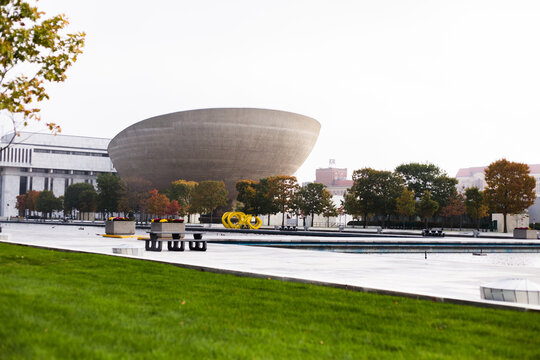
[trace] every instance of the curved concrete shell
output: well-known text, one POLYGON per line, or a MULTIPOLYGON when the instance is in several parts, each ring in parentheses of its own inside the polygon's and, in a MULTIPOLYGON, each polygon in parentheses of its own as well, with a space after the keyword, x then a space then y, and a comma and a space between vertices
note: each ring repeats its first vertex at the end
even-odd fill
POLYGON ((300 167, 311 151, 317 139, 320 129, 320 122, 305 116, 288 112, 272 110, 247 108, 213 108, 178 112, 158 116, 141 121, 120 132, 109 144, 108 151, 115 167, 121 177, 139 177, 149 180, 159 189, 164 189, 170 186, 171 181, 182 179, 198 181, 207 180, 223 180, 232 196, 237 181, 243 179, 257 179, 278 174, 291 175, 300 167))

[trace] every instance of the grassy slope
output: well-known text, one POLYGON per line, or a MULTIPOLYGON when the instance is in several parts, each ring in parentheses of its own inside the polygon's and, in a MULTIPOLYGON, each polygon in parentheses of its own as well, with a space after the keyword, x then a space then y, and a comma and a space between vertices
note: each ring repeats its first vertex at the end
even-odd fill
POLYGON ((56 252, 4 244, 0 244, 0 358, 219 358, 333 358, 475 358, 540 358, 540 314, 486 309, 354 292, 324 287, 206 273, 151 262, 95 255, 56 252))

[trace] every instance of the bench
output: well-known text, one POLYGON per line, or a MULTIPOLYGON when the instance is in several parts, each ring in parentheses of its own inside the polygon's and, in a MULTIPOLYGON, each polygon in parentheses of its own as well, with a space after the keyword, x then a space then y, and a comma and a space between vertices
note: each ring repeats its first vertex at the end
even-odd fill
POLYGON ((195 251, 207 251, 207 242, 202 240, 203 233, 197 232, 196 233, 190 232, 163 232, 161 231, 157 232, 149 231, 150 239, 145 239, 145 250, 150 251, 154 251, 158 252, 162 251, 162 242, 167 240, 167 247, 169 251, 185 251, 185 240, 181 240, 181 235, 193 234, 193 241, 188 241, 188 245, 190 250, 195 251), (172 239, 170 238, 162 238, 157 235, 171 235, 172 239))
POLYGON ((422 236, 427 237, 444 237, 445 235, 443 231, 443 229, 423 229, 422 232, 422 236))

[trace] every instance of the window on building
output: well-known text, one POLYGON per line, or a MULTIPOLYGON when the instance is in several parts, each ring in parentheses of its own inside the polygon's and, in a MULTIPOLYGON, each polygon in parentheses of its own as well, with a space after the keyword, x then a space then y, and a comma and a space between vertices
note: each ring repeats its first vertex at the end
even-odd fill
POLYGON ((44 190, 49 190, 49 178, 46 177, 44 180, 44 190))
POLYGON ((26 176, 20 176, 19 193, 19 195, 25 194, 27 191, 28 181, 28 177, 26 176))
POLYGON ((67 178, 65 179, 65 183, 64 192, 66 190, 69 185, 69 178, 67 178))
POLYGON ((49 171, 48 169, 38 168, 34 168, 33 167, 32 172, 37 173, 48 173, 49 171))
POLYGON ((33 190, 33 177, 30 177, 29 185, 28 190, 33 190))

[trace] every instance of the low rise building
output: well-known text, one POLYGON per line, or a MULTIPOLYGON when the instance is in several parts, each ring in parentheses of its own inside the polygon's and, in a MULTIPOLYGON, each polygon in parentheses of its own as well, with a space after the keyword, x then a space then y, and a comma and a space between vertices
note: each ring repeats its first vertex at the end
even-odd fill
MULTIPOLYGON (((19 215, 15 206, 17 196, 31 190, 41 191, 51 189, 56 197, 64 195, 65 189, 73 183, 86 182, 96 186, 97 176, 102 173, 114 173, 115 171, 106 149, 111 139, 90 137, 22 132, 9 147, 0 152, 0 217, 5 218, 19 215)), ((12 134, 7 134, 0 139, 0 146, 6 146, 12 138, 12 134)))

